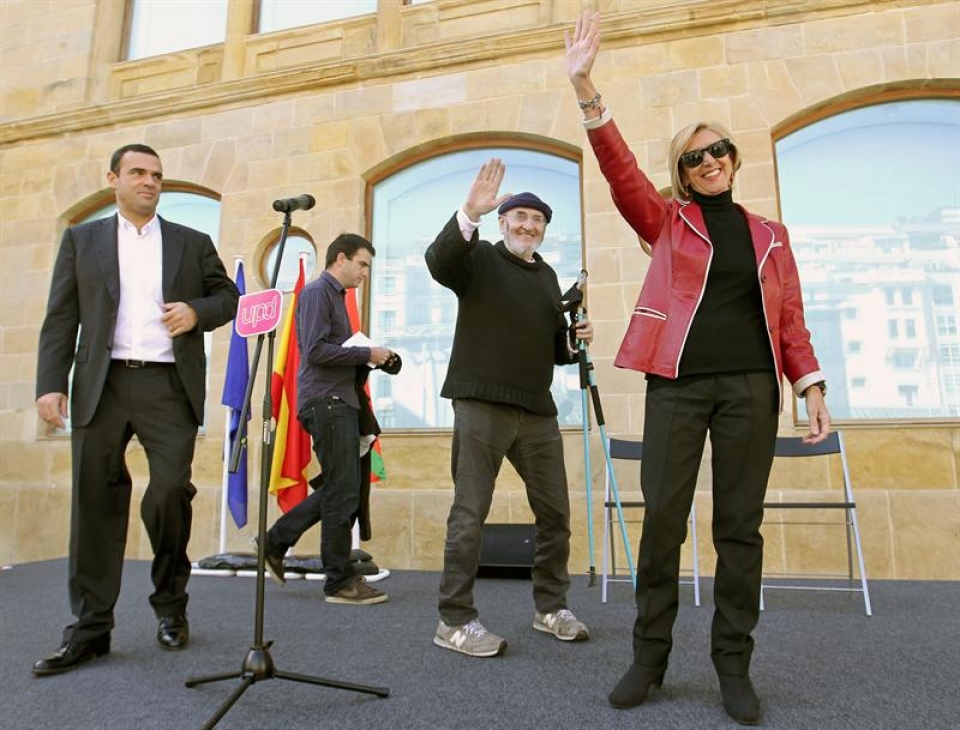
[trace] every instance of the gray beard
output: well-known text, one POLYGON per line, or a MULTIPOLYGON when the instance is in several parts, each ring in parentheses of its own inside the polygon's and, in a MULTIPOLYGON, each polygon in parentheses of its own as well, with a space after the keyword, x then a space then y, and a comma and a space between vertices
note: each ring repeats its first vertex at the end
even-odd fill
POLYGON ((542 238, 541 241, 528 247, 527 246, 519 247, 513 242, 505 237, 504 240, 504 244, 507 250, 516 257, 526 261, 533 261, 533 255, 539 248, 542 243, 542 238))

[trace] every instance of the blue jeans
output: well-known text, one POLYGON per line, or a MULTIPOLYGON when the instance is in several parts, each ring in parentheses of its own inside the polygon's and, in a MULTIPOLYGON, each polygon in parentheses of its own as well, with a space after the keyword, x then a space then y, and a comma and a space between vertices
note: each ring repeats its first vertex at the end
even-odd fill
POLYGON ((514 466, 524 483, 529 503, 535 517, 536 546, 532 573, 534 600, 537 611, 547 613, 566 608, 566 594, 569 587, 570 511, 562 442, 556 417, 539 415, 514 406, 468 399, 456 399, 453 403, 455 414, 454 437, 452 447, 452 469, 455 486, 454 501, 449 514, 438 610, 444 623, 451 626, 468 623, 478 616, 472 595, 479 561, 483 525, 490 510, 496 480, 504 457, 514 466))
POLYGON ((299 419, 312 438, 313 446, 324 476, 324 484, 319 488, 321 519, 321 556, 325 574, 324 591, 328 596, 335 593, 356 573, 349 560, 352 546, 351 523, 359 508, 361 471, 359 449, 359 412, 338 398, 324 397, 307 400, 299 414, 299 419))

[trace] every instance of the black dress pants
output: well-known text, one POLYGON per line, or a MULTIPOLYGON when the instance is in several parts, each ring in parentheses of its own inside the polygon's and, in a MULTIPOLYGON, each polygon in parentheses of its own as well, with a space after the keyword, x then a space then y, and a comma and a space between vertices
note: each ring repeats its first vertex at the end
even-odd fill
POLYGON ((155 591, 148 597, 157 617, 185 613, 188 597, 185 589, 192 569, 187 554, 192 518, 191 500, 197 492, 190 479, 198 426, 174 365, 134 369, 112 363, 96 413, 88 425, 72 429, 73 485, 68 588, 72 610, 77 620, 64 630, 64 640, 86 642, 111 631, 114 625, 113 611, 119 594, 130 507, 132 481, 125 460, 126 447, 135 433, 146 454, 150 479, 141 502, 141 516, 155 554, 150 572, 155 591))
POLYGON ((713 540, 717 554, 711 646, 711 656, 718 675, 747 675, 754 644, 751 633, 758 622, 763 543, 760 532, 766 488, 773 459, 778 422, 779 392, 774 373, 744 373, 669 380, 655 377, 648 380, 644 433, 644 457, 641 463, 641 487, 646 505, 639 554, 636 597, 638 613, 633 632, 634 661, 654 671, 665 670, 672 645, 672 629, 678 610, 678 584, 681 546, 684 541, 705 440, 709 432, 712 449, 713 493, 713 540))

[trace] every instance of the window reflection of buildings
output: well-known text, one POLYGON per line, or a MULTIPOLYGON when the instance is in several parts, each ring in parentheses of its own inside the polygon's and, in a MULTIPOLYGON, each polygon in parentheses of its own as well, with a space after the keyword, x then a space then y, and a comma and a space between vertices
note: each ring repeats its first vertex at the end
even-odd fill
POLYGON ((793 247, 801 272, 807 322, 830 383, 831 403, 835 418, 960 417, 960 344, 956 324, 960 294, 960 208, 943 208, 922 220, 900 220, 890 227, 791 227, 793 247))
POLYGON ((456 300, 451 294, 448 300, 437 296, 438 292, 446 291, 432 280, 422 254, 432 241, 416 241, 406 246, 385 246, 383 255, 377 257, 374 285, 375 310, 378 321, 375 338, 398 352, 403 360, 403 369, 395 376, 380 376, 372 381, 372 396, 379 421, 384 428, 452 427, 452 412, 437 399, 446 371, 454 327, 456 300), (416 251, 404 256, 403 250, 416 251))

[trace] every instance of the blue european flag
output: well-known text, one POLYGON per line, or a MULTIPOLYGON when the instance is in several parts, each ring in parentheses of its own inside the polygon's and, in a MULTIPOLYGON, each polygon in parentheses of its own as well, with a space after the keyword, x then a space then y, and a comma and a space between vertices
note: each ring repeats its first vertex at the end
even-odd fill
MULTIPOLYGON (((227 435, 229 447, 228 455, 232 453, 240 425, 240 416, 249 379, 249 364, 247 343, 246 339, 238 335, 235 326, 232 331, 221 404, 230 408, 229 431, 227 435)), ((236 472, 227 472, 227 499, 230 512, 237 527, 243 527, 247 521, 248 484, 247 471, 247 451, 245 438, 241 452, 239 465, 236 472)), ((245 294, 245 280, 242 261, 237 264, 236 285, 241 295, 245 294)), ((249 408, 246 420, 250 420, 249 408)))

